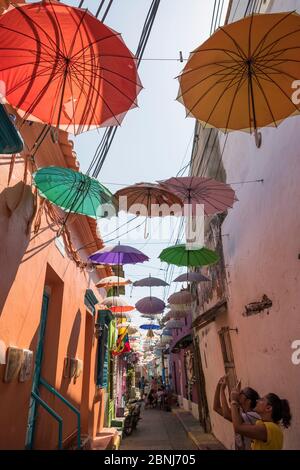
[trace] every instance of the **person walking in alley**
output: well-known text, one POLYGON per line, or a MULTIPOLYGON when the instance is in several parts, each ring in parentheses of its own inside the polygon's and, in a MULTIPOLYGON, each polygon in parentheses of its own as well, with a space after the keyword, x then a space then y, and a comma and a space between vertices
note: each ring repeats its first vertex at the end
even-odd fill
POLYGON ((289 403, 286 399, 280 399, 275 393, 269 393, 263 397, 258 399, 254 410, 260 415, 261 419, 257 420, 255 424, 248 424, 242 421, 239 409, 240 404, 239 401, 240 391, 239 387, 231 392, 231 410, 233 427, 235 431, 245 437, 252 439, 251 450, 281 450, 283 447, 283 433, 281 425, 286 428, 290 427, 291 419, 291 415, 289 403))
MULTIPOLYGON (((254 424, 260 417, 258 413, 254 411, 259 395, 252 387, 247 387, 241 390, 240 390, 238 398, 240 416, 243 423, 254 424)), ((225 392, 227 385, 227 377, 223 376, 219 381, 216 388, 213 407, 214 411, 226 419, 232 422, 232 417, 231 410, 228 404, 225 392)), ((235 435, 235 450, 251 450, 251 439, 236 432, 235 435)))

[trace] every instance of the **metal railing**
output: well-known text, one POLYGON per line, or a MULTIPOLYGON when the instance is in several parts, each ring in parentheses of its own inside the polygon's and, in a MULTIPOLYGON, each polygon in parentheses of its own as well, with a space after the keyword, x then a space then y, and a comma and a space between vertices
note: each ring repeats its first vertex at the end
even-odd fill
MULTIPOLYGON (((54 387, 49 384, 42 378, 40 378, 40 384, 44 386, 46 389, 57 397, 67 406, 68 406, 70 410, 76 414, 77 418, 77 449, 80 449, 81 445, 81 438, 80 440, 81 432, 81 418, 79 410, 66 400, 66 398, 61 395, 54 387)), ((53 410, 51 411, 56 414, 53 410)), ((50 407, 47 408, 51 409, 50 407)))
POLYGON ((62 448, 62 432, 63 420, 55 411, 50 408, 48 404, 44 401, 33 391, 32 390, 31 394, 34 399, 54 418, 58 423, 59 428, 58 433, 58 449, 61 450, 62 448))

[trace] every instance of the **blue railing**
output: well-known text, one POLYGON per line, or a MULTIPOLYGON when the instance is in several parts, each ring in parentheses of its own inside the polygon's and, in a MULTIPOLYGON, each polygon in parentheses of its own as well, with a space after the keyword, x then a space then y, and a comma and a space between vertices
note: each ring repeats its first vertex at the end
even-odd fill
POLYGON ((77 449, 80 449, 81 445, 81 438, 80 440, 81 432, 81 418, 79 410, 72 405, 71 403, 66 400, 66 398, 61 395, 54 387, 49 384, 42 378, 40 378, 40 384, 42 385, 50 392, 60 399, 65 405, 69 407, 70 410, 76 414, 77 418, 77 449))
POLYGON ((31 394, 34 399, 54 418, 58 423, 59 428, 58 435, 58 449, 62 450, 62 433, 63 419, 53 410, 48 406, 46 402, 45 402, 33 391, 32 390, 31 394))

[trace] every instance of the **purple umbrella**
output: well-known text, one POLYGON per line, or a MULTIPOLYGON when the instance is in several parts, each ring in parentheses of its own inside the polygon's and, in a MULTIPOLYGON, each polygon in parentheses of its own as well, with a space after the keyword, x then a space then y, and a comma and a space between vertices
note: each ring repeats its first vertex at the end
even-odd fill
POLYGON ((210 281, 210 279, 198 272, 189 272, 178 276, 178 277, 173 280, 173 282, 199 282, 210 281))
POLYGON ((130 246, 118 244, 114 246, 107 246, 89 256, 89 258, 93 263, 98 264, 119 265, 128 264, 132 264, 141 263, 149 260, 149 257, 144 254, 140 251, 130 246))
POLYGON ((149 277, 141 279, 142 280, 136 281, 133 284, 134 287, 151 287, 168 286, 169 284, 163 280, 159 278, 153 277, 152 278, 150 274, 149 277))
POLYGON ((165 303, 160 299, 156 297, 146 297, 141 299, 135 304, 135 308, 140 312, 146 314, 157 314, 162 313, 165 308, 165 303))

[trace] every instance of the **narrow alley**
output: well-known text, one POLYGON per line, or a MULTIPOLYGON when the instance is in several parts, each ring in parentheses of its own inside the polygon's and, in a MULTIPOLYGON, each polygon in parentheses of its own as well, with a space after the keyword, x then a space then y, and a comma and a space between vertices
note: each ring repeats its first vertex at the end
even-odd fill
POLYGON ((137 427, 130 436, 124 437, 119 450, 139 450, 143 449, 152 450, 197 450, 196 446, 188 436, 185 430, 174 413, 162 411, 157 409, 143 409, 141 414, 142 418, 137 427))

